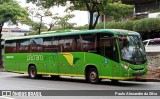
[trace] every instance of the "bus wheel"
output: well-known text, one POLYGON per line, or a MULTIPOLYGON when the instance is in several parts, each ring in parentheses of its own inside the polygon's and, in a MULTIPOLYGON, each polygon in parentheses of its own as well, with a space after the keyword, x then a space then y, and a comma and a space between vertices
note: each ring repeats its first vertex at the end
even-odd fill
POLYGON ((29 72, 29 77, 33 79, 40 78, 43 76, 41 75, 37 75, 37 71, 35 66, 30 66, 29 69, 28 74, 29 72))
POLYGON ((99 80, 98 73, 98 72, 96 68, 90 68, 87 73, 86 78, 86 80, 90 83, 94 83, 92 84, 98 83, 100 79, 99 80))

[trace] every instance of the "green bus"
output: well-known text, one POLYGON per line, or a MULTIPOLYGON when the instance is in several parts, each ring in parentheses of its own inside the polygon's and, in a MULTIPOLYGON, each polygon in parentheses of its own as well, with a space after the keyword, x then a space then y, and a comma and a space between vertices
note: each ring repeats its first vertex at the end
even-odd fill
POLYGON ((147 61, 146 56, 145 49, 143 45, 141 37, 139 33, 132 31, 117 29, 97 29, 93 30, 89 30, 72 32, 56 33, 52 33, 40 35, 35 35, 19 37, 14 37, 5 39, 4 66, 6 71, 20 73, 28 73, 30 78, 38 78, 43 76, 41 75, 50 75, 51 77, 68 76, 84 77, 88 82, 93 83, 97 83, 103 79, 109 79, 116 82, 120 80, 128 80, 145 75, 147 71, 147 61), (125 56, 122 50, 127 44, 128 51, 125 56))

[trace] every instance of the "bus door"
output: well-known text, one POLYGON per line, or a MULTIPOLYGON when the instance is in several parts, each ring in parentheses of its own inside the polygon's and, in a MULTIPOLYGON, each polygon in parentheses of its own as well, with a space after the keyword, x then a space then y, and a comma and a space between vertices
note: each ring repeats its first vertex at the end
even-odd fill
POLYGON ((100 43, 100 50, 101 56, 102 54, 105 58, 103 61, 101 69, 102 73, 102 75, 108 77, 112 79, 112 77, 117 76, 118 76, 118 73, 120 73, 118 63, 118 54, 117 54, 118 52, 115 40, 113 36, 109 34, 101 34, 100 43))

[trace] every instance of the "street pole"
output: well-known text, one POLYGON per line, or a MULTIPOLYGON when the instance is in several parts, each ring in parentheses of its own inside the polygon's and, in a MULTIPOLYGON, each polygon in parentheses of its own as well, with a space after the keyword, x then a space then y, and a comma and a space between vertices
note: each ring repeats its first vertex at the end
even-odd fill
POLYGON ((103 21, 104 24, 104 30, 105 28, 105 15, 104 14, 103 19, 104 23, 103 21))
POLYGON ((3 61, 2 57, 3 59, 2 54, 2 44, 1 46, 2 38, 2 31, 3 23, 0 22, 0 69, 3 68, 3 61))

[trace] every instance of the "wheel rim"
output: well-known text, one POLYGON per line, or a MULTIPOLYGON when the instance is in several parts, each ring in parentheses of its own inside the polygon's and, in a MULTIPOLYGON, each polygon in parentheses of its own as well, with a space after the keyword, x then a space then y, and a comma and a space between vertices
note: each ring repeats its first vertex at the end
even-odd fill
POLYGON ((34 78, 35 76, 36 71, 35 71, 34 67, 31 67, 30 72, 31 77, 34 78))
POLYGON ((97 79, 97 73, 93 71, 92 71, 89 76, 91 82, 95 82, 97 79))

